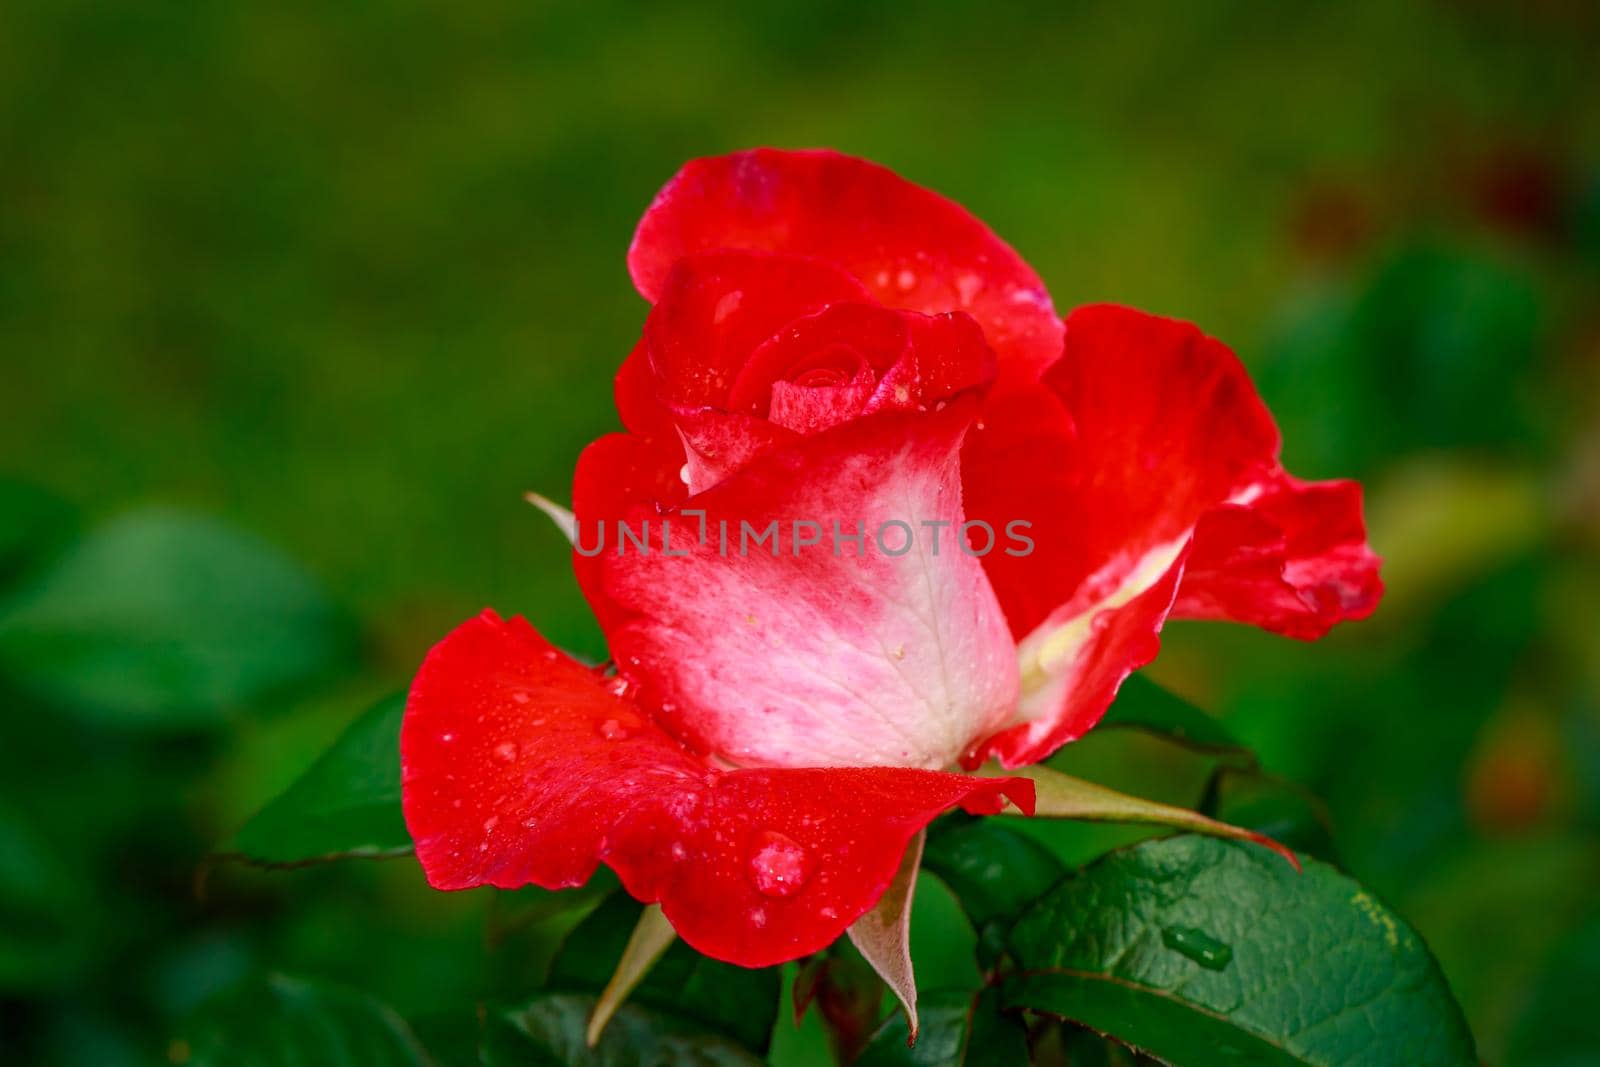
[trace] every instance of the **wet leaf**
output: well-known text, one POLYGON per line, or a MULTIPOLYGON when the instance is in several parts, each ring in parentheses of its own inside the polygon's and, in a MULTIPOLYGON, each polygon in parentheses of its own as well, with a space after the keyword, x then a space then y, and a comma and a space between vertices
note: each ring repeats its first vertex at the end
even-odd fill
POLYGON ((688 1024, 629 1003, 621 1008, 593 1048, 585 1042, 588 1021, 595 1007, 595 998, 580 995, 545 993, 521 1006, 492 1014, 485 1025, 480 1062, 486 1067, 759 1067, 758 1057, 727 1037, 699 1030, 688 1024))
POLYGON ((1472 1067, 1477 1062, 1471 1035, 1436 963, 1413 929, 1353 880, 1314 859, 1298 874, 1271 856, 1236 843, 1187 835, 1145 843, 1108 855, 1069 877, 1020 918, 1008 941, 1017 970, 1003 983, 1004 1004, 1065 1017, 1184 1067, 1290 1067, 1472 1067))

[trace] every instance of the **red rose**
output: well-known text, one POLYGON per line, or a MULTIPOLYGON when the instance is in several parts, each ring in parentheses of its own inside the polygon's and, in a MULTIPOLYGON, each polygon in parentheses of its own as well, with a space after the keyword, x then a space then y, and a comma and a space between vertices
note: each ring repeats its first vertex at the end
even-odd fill
POLYGON ((582 666, 545 643, 525 621, 486 614, 463 625, 431 651, 412 688, 402 739, 405 815, 429 882, 441 888, 580 885, 604 861, 639 900, 659 902, 678 933, 705 954, 757 967, 825 947, 878 901, 917 832, 952 805, 980 812, 1033 805, 1031 781, 956 774, 993 756, 1010 768, 1038 761, 1095 725, 1127 674, 1152 659, 1167 617, 1235 619, 1303 639, 1373 610, 1382 591, 1354 483, 1300 483, 1280 468, 1277 431, 1234 354, 1190 325, 1116 307, 1084 307, 1059 320, 1039 279, 1015 253, 961 207, 872 164, 833 153, 760 150, 692 162, 664 188, 641 222, 628 257, 636 287, 654 305, 615 386, 625 431, 596 441, 580 457, 574 489, 577 572, 617 660, 614 678, 582 666))

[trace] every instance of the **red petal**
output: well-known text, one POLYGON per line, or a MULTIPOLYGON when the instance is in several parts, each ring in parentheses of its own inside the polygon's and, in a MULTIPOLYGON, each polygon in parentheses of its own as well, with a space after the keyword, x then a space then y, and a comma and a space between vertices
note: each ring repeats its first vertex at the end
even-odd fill
POLYGON ((964 208, 877 165, 832 151, 755 150, 691 161, 661 190, 639 225, 629 252, 629 264, 637 289, 652 302, 662 295, 670 267, 683 256, 715 248, 738 248, 810 256, 838 265, 861 280, 883 305, 929 313, 963 310, 977 320, 1000 361, 1003 383, 1031 383, 1061 352, 1062 329, 1043 284, 1021 257, 964 208))
POLYGON ((439 889, 536 884, 552 889, 581 884, 604 861, 637 899, 660 902, 668 919, 689 944, 708 955, 751 967, 772 965, 824 948, 872 905, 888 884, 909 839, 929 821, 956 804, 991 811, 1003 795, 1031 812, 1033 784, 1023 779, 985 779, 899 768, 718 772, 688 754, 607 681, 553 649, 521 618, 505 621, 488 612, 456 629, 428 655, 412 688, 402 731, 403 807, 428 882, 439 889))
POLYGON ((651 369, 645 343, 642 339, 630 352, 615 376, 613 391, 621 422, 629 431, 640 435, 669 438, 674 436, 671 411, 661 401, 657 394, 656 380, 651 369))
POLYGON ((1319 639, 1337 622, 1370 616, 1381 597, 1380 560, 1367 544, 1360 485, 1349 481, 1305 483, 1281 474, 1246 504, 1222 506, 1206 514, 1197 525, 1194 545, 1173 612, 1174 617, 1230 620, 1249 623, 1298 639, 1319 639))
POLYGON ((659 300, 646 320, 644 342, 657 383, 657 396, 671 409, 726 408, 735 381, 756 347, 794 320, 842 302, 858 302, 870 299, 857 281, 839 269, 819 260, 724 250, 680 259, 665 278, 659 300))
POLYGON ((676 506, 688 496, 682 476, 687 460, 675 433, 670 437, 649 437, 615 432, 592 442, 580 455, 574 476, 573 509, 577 525, 577 540, 573 556, 576 575, 586 598, 604 628, 615 613, 601 588, 600 565, 605 555, 615 551, 617 536, 615 520, 641 509, 676 506))
POLYGON ((755 350, 738 375, 727 406, 732 410, 764 417, 769 413, 770 394, 774 384, 792 376, 796 366, 806 366, 818 355, 842 350, 866 365, 873 382, 903 357, 910 342, 907 317, 872 304, 839 303, 817 313, 791 322, 755 350))
POLYGON ((1242 366, 1229 350, 1191 325, 1115 306, 1077 309, 1067 319, 1064 355, 1036 388, 1003 398, 986 412, 962 459, 969 512, 999 527, 1013 520, 1029 520, 1036 550, 1027 556, 990 555, 984 562, 1023 654, 1024 725, 990 744, 1010 765, 1035 759, 1093 726, 1129 670, 1149 660, 1174 591, 1185 615, 1243 619, 1304 637, 1323 632, 1336 620, 1370 612, 1379 590, 1359 517, 1358 497, 1347 487, 1309 487, 1286 477, 1278 463, 1278 432, 1242 366))

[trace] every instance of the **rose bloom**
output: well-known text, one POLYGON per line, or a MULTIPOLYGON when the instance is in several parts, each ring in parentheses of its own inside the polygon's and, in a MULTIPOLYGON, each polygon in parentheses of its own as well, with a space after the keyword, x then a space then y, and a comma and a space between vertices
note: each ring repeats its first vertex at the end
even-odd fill
POLYGON ((823 949, 880 900, 914 837, 948 808, 994 814, 1008 801, 1031 813, 1034 785, 1024 778, 961 774, 993 759, 1008 769, 1038 762, 1094 726, 1129 673, 1153 659, 1165 619, 1229 619, 1305 640, 1374 610, 1382 590, 1354 482, 1300 482, 1282 469, 1275 425, 1233 352, 1188 324, 1116 306, 1084 306, 1060 318, 1038 276, 964 208, 868 162, 831 152, 758 150, 691 162, 662 189, 639 225, 627 258, 633 281, 651 307, 639 342, 616 374, 616 401, 625 430, 594 441, 579 458, 573 491, 579 581, 609 641, 616 672, 584 666, 548 644, 525 620, 486 613, 461 625, 429 653, 412 687, 401 737, 405 816, 429 882, 439 888, 581 885, 603 861, 639 901, 658 902, 677 933, 705 954, 753 967, 823 949), (739 549, 738 534, 777 521, 777 537, 739 549), (621 521, 649 536, 593 547, 621 521), (795 519, 824 530, 821 545, 800 545, 795 519))

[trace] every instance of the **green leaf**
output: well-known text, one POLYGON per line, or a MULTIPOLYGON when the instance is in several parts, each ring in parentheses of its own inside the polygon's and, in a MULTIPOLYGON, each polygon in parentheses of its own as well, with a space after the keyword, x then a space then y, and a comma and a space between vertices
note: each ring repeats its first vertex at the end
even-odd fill
MULTIPOLYGON (((778 1014, 781 986, 781 968, 751 970, 705 957, 679 940, 666 950, 629 997, 631 1003, 663 1011, 711 1029, 757 1051, 765 1052, 778 1014)), ((609 984, 644 908, 624 892, 614 893, 571 931, 551 965, 547 988, 557 991, 597 993, 609 984)), ((616 1027, 621 1012, 608 1029, 616 1027)), ((603 1048, 610 1034, 602 1037, 603 1048)))
POLYGON ((999 1011, 999 990, 989 989, 976 997, 965 991, 938 991, 924 995, 921 1012, 921 1029, 915 1045, 908 1044, 909 1030, 905 1017, 897 1012, 889 1017, 869 1041, 854 1067, 1027 1067, 1029 1057, 1026 1035, 1018 1020, 999 1011))
POLYGON ((388 1007, 362 993, 309 980, 274 975, 205 1003, 190 1019, 172 1047, 187 1049, 186 1067, 424 1067, 432 1062, 405 1022, 388 1007))
POLYGON ((1338 866, 1343 866, 1334 842, 1329 816, 1320 800, 1305 790, 1269 775, 1252 772, 1231 772, 1227 766, 1218 766, 1208 786, 1208 804, 1202 808, 1224 822, 1257 832, 1291 848, 1338 866))
POLYGON ((267 864, 293 864, 349 857, 389 856, 407 853, 412 847, 401 812, 399 734, 406 701, 403 693, 383 699, 364 713, 284 792, 271 801, 236 834, 226 850, 231 857, 267 864))
POLYGON ((481 1056, 483 1067, 759 1067, 760 1059, 725 1036, 701 1032, 683 1023, 631 1004, 621 1007, 594 1048, 588 1047, 585 1040, 587 1022, 595 1007, 594 997, 554 993, 540 995, 521 1007, 492 1014, 485 1025, 481 1056))
POLYGON ((1176 744, 1242 766, 1254 766, 1258 762, 1255 754, 1217 719, 1139 674, 1133 674, 1125 680, 1115 700, 1101 721, 1100 728, 1111 727, 1135 728, 1176 744))
POLYGON ((930 829, 923 861, 926 868, 940 878, 950 889, 980 935, 988 924, 1013 918, 1066 873, 1060 861, 1041 844, 995 819, 971 817, 957 813, 936 822, 930 829))
POLYGON ((328 672, 347 650, 347 634, 332 605, 309 575, 271 547, 216 521, 176 513, 150 511, 128 515, 96 530, 72 548, 0 612, 0 667, 34 692, 88 713, 123 723, 189 727, 214 723, 221 715, 279 689, 328 672))
POLYGON ((1435 961, 1414 931, 1358 884, 1328 865, 1311 860, 1301 875, 1260 850, 1204 837, 1188 835, 1145 843, 1108 855, 1069 877, 1019 919, 1008 942, 1018 970, 1003 985, 1004 1004, 1067 1017, 1183 1067, 1288 1067, 1471 1067, 1477 1062, 1471 1036, 1435 961))

